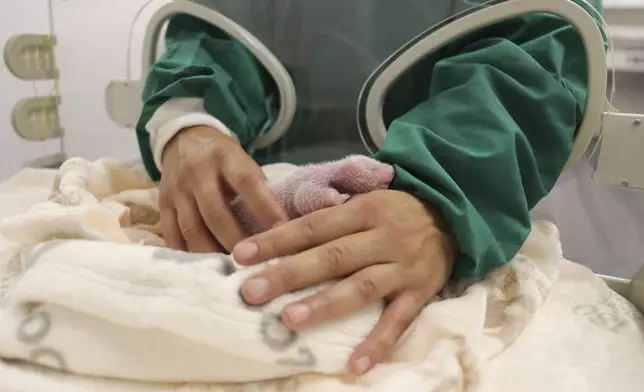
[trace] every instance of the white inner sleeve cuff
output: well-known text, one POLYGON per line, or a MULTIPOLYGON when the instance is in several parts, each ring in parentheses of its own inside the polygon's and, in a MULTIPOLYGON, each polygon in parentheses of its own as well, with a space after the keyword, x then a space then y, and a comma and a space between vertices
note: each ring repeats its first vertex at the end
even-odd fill
POLYGON ((227 135, 236 137, 221 121, 206 112, 203 105, 203 100, 199 98, 177 98, 168 101, 160 107, 159 107, 145 127, 150 136, 150 145, 155 163, 159 171, 162 171, 162 158, 165 147, 170 140, 179 132, 183 129, 196 126, 206 126, 211 127, 227 135))

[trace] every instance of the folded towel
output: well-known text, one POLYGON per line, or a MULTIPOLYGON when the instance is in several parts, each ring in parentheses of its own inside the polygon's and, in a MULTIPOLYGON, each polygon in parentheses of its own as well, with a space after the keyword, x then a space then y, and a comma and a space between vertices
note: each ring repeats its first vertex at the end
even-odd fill
MULTIPOLYGON (((377 322, 383 306, 377 303, 345 318, 297 334, 284 328, 278 316, 283 306, 326 286, 322 285, 286 295, 262 307, 250 307, 238 297, 242 280, 265 265, 242 268, 229 256, 218 254, 192 254, 165 249, 158 233, 157 191, 141 167, 106 159, 91 162, 76 158, 61 166, 50 200, 37 204, 27 212, 3 221, 1 231, 10 242, 3 245, 0 261, 0 357, 19 362, 12 367, 0 369, 16 380, 19 374, 33 375, 34 385, 70 385, 70 390, 161 391, 169 390, 212 391, 290 390, 300 392, 329 391, 474 391, 480 386, 482 365, 500 353, 519 336, 545 298, 557 276, 561 250, 556 226, 543 222, 536 223, 524 247, 511 263, 479 281, 460 282, 448 286, 437 300, 428 305, 403 338, 389 360, 361 378, 347 375, 348 356, 377 322), (28 367, 37 365, 51 369, 35 373, 28 367)), ((324 189, 333 188, 332 205, 345 199, 344 195, 382 187, 391 173, 375 165, 381 175, 361 189, 334 180, 339 170, 354 168, 355 159, 330 164, 335 168, 276 166, 264 168, 273 189, 298 189, 293 172, 317 169, 316 181, 311 181, 314 196, 324 189)), ((297 215, 311 210, 306 203, 294 202, 297 215)))

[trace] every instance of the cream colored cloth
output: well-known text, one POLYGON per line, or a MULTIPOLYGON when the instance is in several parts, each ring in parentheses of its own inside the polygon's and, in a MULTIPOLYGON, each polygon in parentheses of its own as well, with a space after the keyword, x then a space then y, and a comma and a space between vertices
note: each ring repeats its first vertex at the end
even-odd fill
MULTIPOLYGON (((106 159, 93 162, 76 159, 65 164, 58 173, 50 199, 2 222, 3 241, 0 262, 0 358, 0 385, 3 391, 125 391, 219 391, 223 392, 286 391, 298 392, 335 391, 493 391, 540 390, 568 391, 574 385, 585 391, 640 391, 644 383, 644 321, 626 301, 611 291, 588 270, 562 260, 557 230, 552 224, 538 222, 516 259, 480 282, 464 282, 447 288, 440 301, 430 303, 401 342, 391 360, 359 379, 346 375, 346 359, 378 319, 382 307, 375 305, 347 318, 298 335, 287 332, 275 317, 283 305, 320 288, 293 293, 261 309, 249 308, 238 299, 239 283, 256 268, 242 269, 223 255, 194 255, 166 250, 156 233, 156 191, 141 167, 106 159)), ((267 170, 269 179, 280 174, 279 167, 267 170)), ((5 197, 0 186, 0 204, 5 197)))

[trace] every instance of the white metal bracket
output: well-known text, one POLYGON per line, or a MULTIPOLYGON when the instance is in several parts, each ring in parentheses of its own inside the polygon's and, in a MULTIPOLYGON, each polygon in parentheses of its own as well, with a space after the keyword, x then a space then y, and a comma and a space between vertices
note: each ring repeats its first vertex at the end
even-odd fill
POLYGON ((635 114, 610 113, 605 115, 597 168, 593 176, 595 181, 604 185, 615 186, 644 190, 644 143, 644 116, 635 114))
POLYGON ((105 103, 108 114, 112 121, 121 127, 130 128, 135 127, 142 110, 142 104, 141 99, 143 88, 143 81, 136 81, 116 80, 110 82, 105 92, 105 103))

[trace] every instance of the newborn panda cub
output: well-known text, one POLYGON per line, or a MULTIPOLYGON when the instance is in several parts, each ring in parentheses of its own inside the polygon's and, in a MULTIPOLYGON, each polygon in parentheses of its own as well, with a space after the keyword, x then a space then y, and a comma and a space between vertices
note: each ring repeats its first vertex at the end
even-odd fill
MULTIPOLYGON (((342 204, 351 196, 378 190, 388 189, 394 176, 394 170, 392 166, 377 161, 369 157, 358 155, 353 155, 337 161, 301 166, 293 166, 293 170, 290 174, 268 179, 269 188, 290 219, 295 219, 318 210, 342 204)), ((233 212, 250 235, 258 234, 263 230, 250 212, 247 206, 241 199, 237 198, 232 203, 233 212)))

